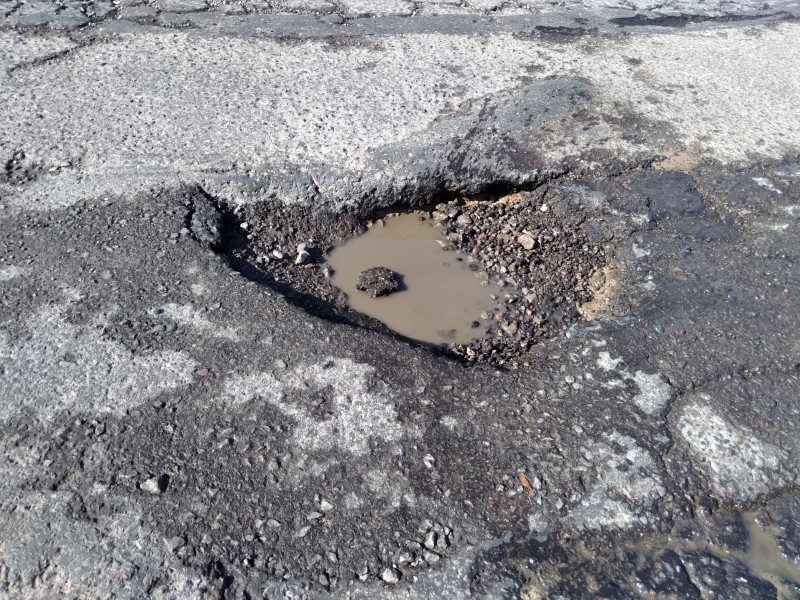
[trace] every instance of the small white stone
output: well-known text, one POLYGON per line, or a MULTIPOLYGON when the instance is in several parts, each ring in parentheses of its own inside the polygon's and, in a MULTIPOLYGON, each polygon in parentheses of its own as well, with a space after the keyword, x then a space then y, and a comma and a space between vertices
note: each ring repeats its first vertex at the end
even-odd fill
POLYGON ((437 540, 439 535, 434 531, 432 530, 427 532, 424 543, 425 547, 432 550, 436 548, 437 540))
POLYGON ((161 490, 157 478, 153 477, 141 483, 139 487, 143 491, 153 494, 160 494, 161 490))
POLYGON ((302 538, 306 536, 310 529, 310 526, 304 526, 296 531, 293 536, 294 539, 297 539, 302 538))
POLYGON ((531 250, 534 248, 535 242, 534 238, 529 234, 525 233, 518 236, 517 241, 523 248, 527 250, 531 250))

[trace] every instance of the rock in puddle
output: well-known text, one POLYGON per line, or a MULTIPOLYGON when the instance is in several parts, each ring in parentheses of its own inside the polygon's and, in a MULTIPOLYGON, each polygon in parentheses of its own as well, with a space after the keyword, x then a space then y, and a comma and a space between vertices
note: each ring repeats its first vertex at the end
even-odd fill
POLYGON ((374 298, 391 294, 399 290, 399 280, 397 274, 385 267, 374 267, 361 272, 356 287, 359 290, 364 291, 374 298))

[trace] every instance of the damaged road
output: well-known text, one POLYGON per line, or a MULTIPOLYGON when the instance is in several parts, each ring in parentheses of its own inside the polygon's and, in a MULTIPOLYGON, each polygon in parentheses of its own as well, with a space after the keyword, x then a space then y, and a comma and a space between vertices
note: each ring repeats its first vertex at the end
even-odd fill
POLYGON ((0 594, 7 597, 302 598, 800 598, 799 322, 800 144, 797 5, 677 2, 673 6, 467 2, 139 3, 17 2, 0 11, 0 444, 0 594), (500 335, 514 360, 473 362, 402 339, 370 319, 344 309, 324 283, 324 263, 293 265, 295 247, 310 235, 337 244, 388 210, 435 209, 461 207, 470 219, 442 218, 459 249, 496 256, 497 277, 520 261, 485 239, 506 234, 523 251, 537 252, 544 240, 492 227, 540 206, 541 232, 572 227, 580 243, 548 256, 581 266, 579 291, 554 278, 570 314, 522 347, 524 324, 500 335))

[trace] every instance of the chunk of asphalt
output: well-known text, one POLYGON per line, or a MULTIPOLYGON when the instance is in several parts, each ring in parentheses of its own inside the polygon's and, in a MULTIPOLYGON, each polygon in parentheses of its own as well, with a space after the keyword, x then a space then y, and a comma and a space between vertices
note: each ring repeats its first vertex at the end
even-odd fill
POLYGON ((378 297, 391 294, 399 290, 399 280, 397 274, 385 267, 374 267, 361 272, 356 287, 357 289, 366 292, 373 297, 378 297))

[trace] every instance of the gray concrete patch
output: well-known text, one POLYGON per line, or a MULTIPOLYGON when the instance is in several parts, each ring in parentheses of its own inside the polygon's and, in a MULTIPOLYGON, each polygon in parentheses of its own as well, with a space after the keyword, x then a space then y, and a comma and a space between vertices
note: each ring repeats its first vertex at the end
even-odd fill
POLYGON ((634 512, 641 503, 655 500, 659 495, 659 489, 663 488, 660 479, 652 474, 658 471, 651 456, 630 438, 613 432, 606 437, 608 442, 619 445, 624 449, 622 454, 615 453, 605 442, 599 442, 588 447, 587 451, 605 463, 605 470, 598 481, 589 489, 586 497, 567 516, 567 523, 577 528, 602 529, 611 527, 626 528, 648 522, 646 517, 637 517, 634 512))
POLYGON ((16 278, 24 275, 25 270, 14 265, 0 268, 0 282, 6 283, 11 281, 16 278))
POLYGON ((284 172, 303 173, 309 181, 297 199, 345 203, 366 176, 370 187, 391 185, 394 199, 423 175, 423 185, 454 185, 466 171, 477 171, 480 181, 509 180, 510 184, 526 184, 531 169, 561 169, 564 161, 593 149, 629 158, 647 155, 647 147, 679 143, 706 157, 728 162, 745 160, 749 155, 775 158, 799 144, 791 98, 798 94, 793 74, 795 25, 786 23, 751 36, 737 29, 637 37, 626 41, 624 51, 601 38, 567 47, 503 34, 474 37, 437 33, 378 38, 377 46, 359 41, 332 49, 329 41, 299 40, 291 46, 279 40, 216 36, 196 31, 126 33, 13 73, 13 96, 7 96, 1 156, 23 147, 33 160, 46 163, 81 163, 80 174, 70 168, 23 188, 5 190, 6 201, 20 207, 58 207, 75 203, 82 195, 103 196, 185 182, 215 181, 221 172, 253 181, 251 201, 282 193, 284 172), (552 76, 591 82, 580 94, 588 94, 596 117, 588 128, 582 119, 561 124, 557 134, 548 123, 548 108, 513 94, 530 79, 546 94, 552 76), (513 136, 514 144, 505 150, 490 136, 479 136, 469 156, 454 155, 439 164, 383 156, 398 145, 404 153, 427 155, 426 131, 460 140, 469 124, 459 117, 464 111, 483 121, 490 115, 513 136), (728 53, 727 46, 743 49, 733 71, 709 67, 708 53, 728 53), (643 123, 671 123, 667 135, 648 125, 633 134, 625 124, 629 114, 643 123), (738 103, 712 91, 723 85, 734 86, 749 101, 738 103), (624 57, 654 54, 665 59, 633 65, 624 57), (537 110, 520 123, 515 122, 520 101, 537 110), (533 157, 518 165, 519 146, 538 147, 533 157), (47 133, 62 122, 56 157, 47 133), (128 133, 143 113, 152 116, 133 139, 128 133), (76 70, 96 73, 92 81, 71 81, 76 70), (770 129, 749 116, 770 112, 770 129), (39 120, 27 119, 41 102, 48 107, 39 120), (493 108, 491 97, 511 93, 507 102, 493 108), (392 79, 414 82, 405 88, 385 85, 392 79), (239 100, 225 100, 228 90, 237 87, 239 100), (195 64, 205 64, 207 77, 198 75, 195 64), (357 116, 347 109, 355 104, 364 108, 357 116), (703 93, 704 103, 693 102, 695 95, 703 93), (680 55, 679 72, 671 67, 680 55))
POLYGON ((28 338, 23 342, 13 342, 6 333, 0 333, 0 363, 4 373, 5 406, 4 419, 16 417, 25 412, 35 418, 47 420, 64 410, 72 410, 123 415, 132 408, 163 392, 187 385, 191 380, 196 363, 187 353, 170 351, 135 356, 118 344, 102 341, 95 332, 84 332, 65 321, 57 308, 34 314, 28 322, 28 338))
POLYGON ((690 459, 694 467, 708 479, 715 496, 724 504, 752 502, 778 493, 794 484, 800 474, 796 445, 797 380, 795 375, 776 375, 772 378, 755 377, 751 380, 724 379, 705 386, 698 393, 682 398, 676 412, 675 428, 688 448, 690 459), (726 397, 726 402, 721 405, 714 396, 726 397))
POLYGON ((235 329, 228 327, 216 325, 209 320, 207 316, 198 311, 193 307, 189 305, 180 305, 173 303, 169 303, 161 307, 156 308, 153 312, 154 314, 186 326, 194 330, 203 335, 226 339, 232 341, 239 341, 240 337, 235 329))
POLYGON ((370 438, 375 437, 385 442, 396 442, 407 435, 418 436, 418 432, 400 425, 397 421, 397 414, 387 393, 372 388, 386 384, 370 383, 368 379, 375 369, 371 366, 333 357, 324 358, 317 364, 299 366, 279 380, 265 373, 229 381, 226 386, 227 403, 238 405, 256 398, 269 403, 297 422, 294 438, 295 443, 310 451, 345 450, 359 457, 370 452, 370 438), (321 421, 314 418, 307 408, 291 403, 291 393, 293 389, 320 391, 330 390, 331 398, 325 410, 331 414, 332 418, 321 421))
MULTIPOLYGON (((752 500, 769 492, 773 485, 786 485, 787 481, 782 478, 781 462, 789 458, 780 448, 756 438, 746 430, 732 425, 718 416, 707 406, 699 404, 685 408, 678 420, 678 428, 689 447, 697 466, 710 479, 713 491, 727 500, 752 500)), ((708 396, 701 396, 699 400, 706 403, 710 400, 708 396)))
MULTIPOLYGON (((136 594, 147 588, 152 598, 203 598, 214 588, 213 583, 201 573, 174 564, 165 569, 170 563, 168 545, 141 528, 141 516, 132 510, 92 523, 68 518, 76 498, 71 492, 53 493, 32 493, 4 498, 2 509, 4 526, 15 531, 14 537, 5 537, 0 545, 3 567, 4 590, 13 596, 22 595, 29 598, 49 598, 54 594, 91 596, 124 593, 136 594), (46 562, 41 560, 44 555, 50 557, 46 562)), ((109 498, 111 504, 119 499, 109 498)), ((104 494, 99 488, 96 493, 104 494)))

